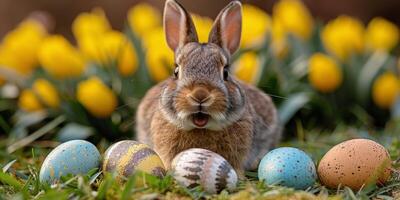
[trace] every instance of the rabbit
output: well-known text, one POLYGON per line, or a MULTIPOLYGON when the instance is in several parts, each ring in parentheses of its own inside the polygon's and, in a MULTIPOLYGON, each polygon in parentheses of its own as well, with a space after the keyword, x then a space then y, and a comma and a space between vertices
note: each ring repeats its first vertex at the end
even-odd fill
POLYGON ((261 159, 269 150, 277 145, 281 138, 281 127, 279 123, 277 111, 270 97, 257 88, 236 79, 230 72, 231 55, 237 50, 240 44, 242 16, 242 7, 240 1, 232 1, 220 12, 212 26, 207 43, 199 43, 198 38, 194 24, 188 12, 175 0, 167 0, 164 9, 164 28, 167 44, 175 52, 175 68, 173 76, 150 89, 140 103, 136 117, 136 130, 137 140, 150 145, 159 154, 167 169, 169 169, 173 158, 180 152, 190 148, 204 148, 220 154, 228 161, 242 178, 245 170, 256 170, 261 159))

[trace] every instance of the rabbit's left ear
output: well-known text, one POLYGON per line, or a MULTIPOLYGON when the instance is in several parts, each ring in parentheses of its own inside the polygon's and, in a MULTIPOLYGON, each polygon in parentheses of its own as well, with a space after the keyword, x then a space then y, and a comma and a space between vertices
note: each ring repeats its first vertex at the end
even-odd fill
POLYGON ((217 44, 231 54, 233 54, 238 48, 240 44, 242 21, 242 7, 240 1, 233 1, 227 5, 219 14, 216 19, 214 23, 210 33, 208 42, 211 43, 217 44))

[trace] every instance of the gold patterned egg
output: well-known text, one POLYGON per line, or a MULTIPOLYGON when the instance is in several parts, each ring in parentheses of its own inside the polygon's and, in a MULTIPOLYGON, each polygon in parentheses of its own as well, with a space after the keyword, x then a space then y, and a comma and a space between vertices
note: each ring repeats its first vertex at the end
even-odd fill
POLYGON ((112 172, 116 172, 119 180, 123 177, 128 177, 139 171, 154 175, 162 178, 165 174, 165 168, 162 161, 155 151, 151 149, 148 145, 136 141, 130 140, 125 140, 114 144, 107 149, 104 156, 103 165, 103 171, 112 172))
POLYGON ((238 177, 235 171, 229 163, 221 156, 211 151, 204 149, 197 148, 193 148, 184 151, 178 154, 173 160, 171 166, 173 176, 177 182, 186 187, 191 188, 198 186, 200 186, 207 192, 213 194, 218 193, 224 189, 232 190, 237 186, 238 177))

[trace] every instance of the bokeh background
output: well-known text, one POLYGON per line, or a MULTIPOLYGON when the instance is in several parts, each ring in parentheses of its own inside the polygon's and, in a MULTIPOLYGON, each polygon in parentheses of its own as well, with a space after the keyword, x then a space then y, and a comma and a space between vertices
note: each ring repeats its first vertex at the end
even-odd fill
MULTIPOLYGON (((89 197, 112 194, 111 199, 118 199, 123 190, 123 197, 131 190, 113 183, 112 176, 105 174, 103 178, 96 179, 101 173, 91 176, 67 178, 65 183, 53 188, 39 183, 38 170, 49 151, 64 142, 75 139, 82 139, 92 142, 103 153, 111 144, 124 139, 134 139, 135 115, 138 105, 148 89, 171 76, 174 70, 173 52, 167 46, 162 25, 162 10, 165 0, 134 1, 122 0, 0 0, 0 166, 4 169, 0 173, 0 199, 13 199, 9 196, 16 194, 26 198, 57 197, 64 191, 65 197, 89 197), (10 186, 2 187, 4 182, 10 186)), ((255 0, 243 2, 243 29, 240 49, 232 56, 229 73, 244 82, 256 86, 271 96, 277 108, 284 133, 280 146, 296 147, 308 153, 316 164, 331 147, 347 140, 357 138, 367 138, 379 142, 388 150, 394 167, 393 172, 400 167, 400 11, 400 0, 255 0)), ((178 0, 191 12, 201 42, 206 42, 214 18, 229 0, 178 0)), ((331 195, 342 194, 344 199, 368 199, 378 197, 399 199, 399 179, 397 174, 385 187, 366 187, 361 191, 353 192, 347 188, 329 191, 331 195)), ((291 194, 293 190, 266 190, 257 183, 247 189, 251 192, 238 194, 254 194, 254 186, 264 194, 280 192, 291 194)), ((169 190, 161 189, 171 183, 172 178, 150 184, 169 195, 169 190)), ((306 192, 325 196, 328 192, 324 186, 317 185, 306 192)), ((196 188, 191 198, 200 197, 196 188)), ((173 191, 179 193, 184 192, 174 187, 173 191)), ((136 191, 154 192, 135 188, 136 191)), ((226 198, 227 193, 223 193, 222 199, 226 198)))
MULTIPOLYGON (((56 22, 55 27, 55 32, 64 34, 71 38, 72 34, 70 27, 75 16, 81 12, 90 10, 94 7, 103 7, 113 27, 118 29, 122 29, 126 18, 126 14, 131 6, 139 2, 146 2, 161 10, 164 4, 164 0, 116 0, 112 1, 106 0, 89 0, 85 1, 75 0, 61 0, 57 1, 49 0, 20 0, 16 1, 12 0, 0 0, 0 38, 12 28, 16 26, 28 13, 39 10, 49 12, 54 18, 56 22)), ((314 17, 319 18, 325 21, 332 19, 341 14, 346 14, 360 18, 364 23, 376 16, 381 16, 386 18, 397 24, 400 24, 400 13, 398 9, 400 6, 400 2, 396 0, 338 0, 334 1, 328 0, 304 0, 305 5, 307 6, 314 17)), ((217 15, 220 9, 230 1, 228 0, 181 0, 180 2, 189 10, 196 13, 213 18, 217 15)), ((278 0, 244 0, 240 2, 254 4, 270 13, 274 4, 278 0)))
MULTIPOLYGON (((167 47, 162 27, 162 13, 164 1, 159 0, 137 1, 115 1, 97 0, 85 1, 69 0, 61 1, 39 0, 35 1, 23 0, 18 1, 0 0, 0 7, 0 114, 0 133, 9 138, 8 144, 31 134, 49 123, 62 121, 44 138, 67 137, 75 134, 83 138, 90 136, 96 140, 116 140, 133 137, 135 124, 134 114, 142 97, 151 86, 169 77, 174 69, 173 52, 167 47)), ((272 97, 278 109, 287 137, 303 134, 301 130, 334 130, 339 127, 354 128, 372 133, 398 127, 398 120, 400 115, 399 42, 400 13, 395 10, 400 6, 399 1, 392 0, 376 1, 281 0, 267 1, 243 1, 243 27, 241 48, 233 57, 231 73, 247 83, 257 86, 272 97)), ((192 14, 201 42, 206 42, 214 18, 229 1, 205 1, 179 0, 192 14)))

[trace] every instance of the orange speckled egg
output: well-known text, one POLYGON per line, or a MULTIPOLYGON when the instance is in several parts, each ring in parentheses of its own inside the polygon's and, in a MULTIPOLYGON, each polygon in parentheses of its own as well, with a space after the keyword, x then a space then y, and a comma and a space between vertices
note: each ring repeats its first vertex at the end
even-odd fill
POLYGON ((390 175, 391 161, 388 151, 381 145, 371 140, 365 139, 353 139, 341 143, 335 146, 327 152, 321 160, 318 166, 318 172, 321 183, 328 187, 334 189, 340 185, 343 186, 348 186, 354 190, 358 190, 365 185, 373 183, 376 179, 378 183, 384 183, 389 179, 390 175))

